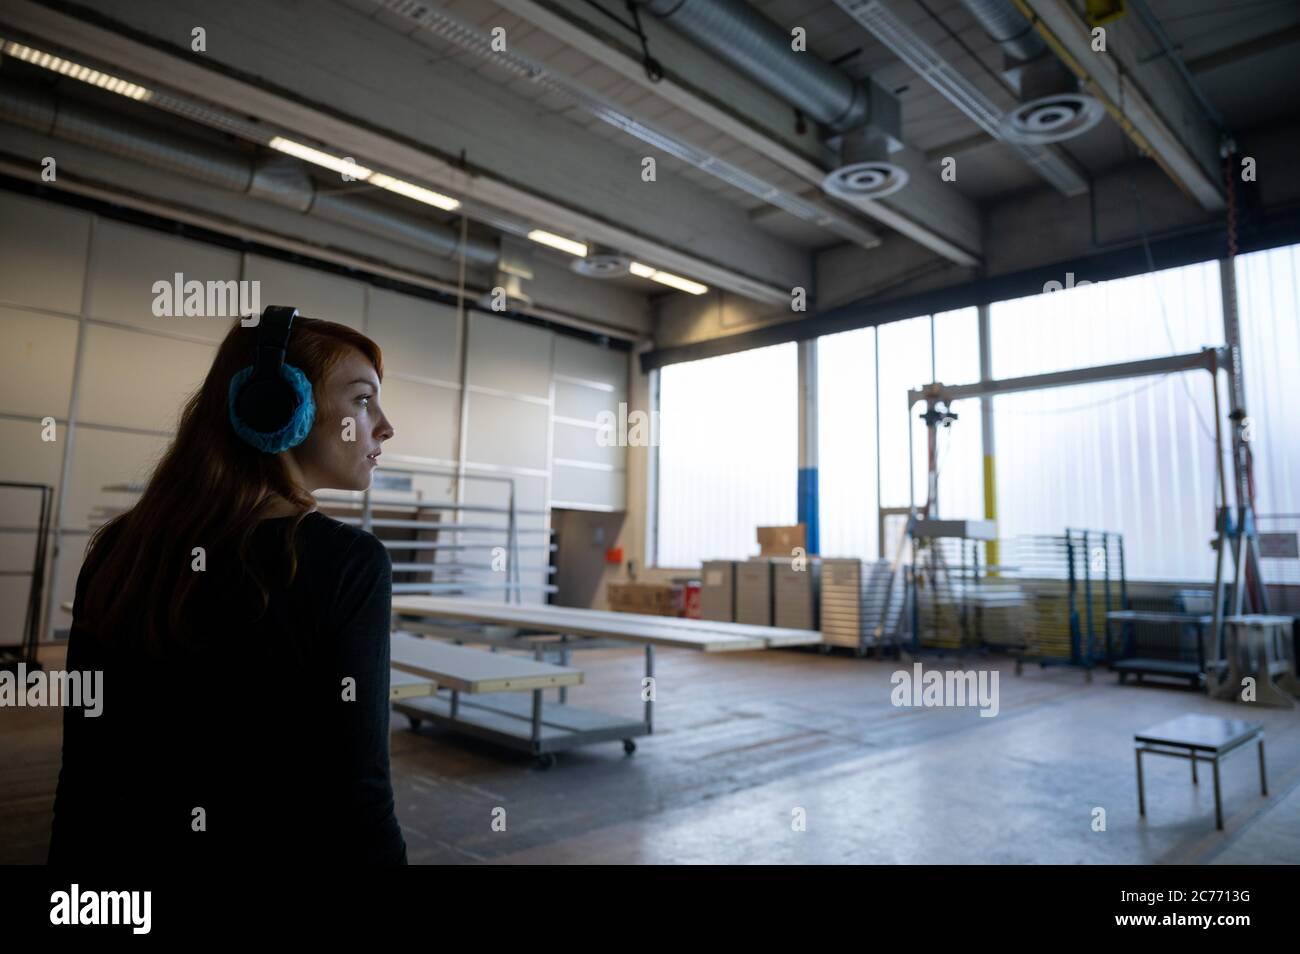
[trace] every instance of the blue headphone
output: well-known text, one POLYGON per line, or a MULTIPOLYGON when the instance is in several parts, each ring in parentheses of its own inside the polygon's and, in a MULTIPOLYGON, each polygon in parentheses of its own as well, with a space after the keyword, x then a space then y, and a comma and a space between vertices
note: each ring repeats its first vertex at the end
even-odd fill
POLYGON ((235 433, 244 441, 263 452, 273 454, 295 447, 306 439, 314 422, 316 410, 310 381, 300 369, 285 362, 289 333, 299 310, 286 306, 268 306, 260 317, 254 363, 236 373, 231 380, 228 394, 229 418, 235 433))

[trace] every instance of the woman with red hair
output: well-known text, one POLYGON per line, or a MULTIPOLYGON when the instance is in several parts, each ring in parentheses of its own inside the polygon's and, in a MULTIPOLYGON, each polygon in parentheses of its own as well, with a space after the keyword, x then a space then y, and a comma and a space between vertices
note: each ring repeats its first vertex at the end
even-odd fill
POLYGON ((273 859, 293 862, 406 863, 405 844, 395 816, 388 754, 391 563, 375 536, 318 513, 313 492, 320 489, 365 490, 392 428, 379 406, 383 355, 373 341, 344 325, 298 317, 295 309, 272 307, 256 321, 238 321, 224 339, 205 380, 183 409, 174 441, 162 457, 137 504, 94 533, 77 585, 66 667, 71 671, 102 671, 103 711, 93 718, 74 706, 65 710, 63 751, 49 862, 145 862, 199 864, 273 859))

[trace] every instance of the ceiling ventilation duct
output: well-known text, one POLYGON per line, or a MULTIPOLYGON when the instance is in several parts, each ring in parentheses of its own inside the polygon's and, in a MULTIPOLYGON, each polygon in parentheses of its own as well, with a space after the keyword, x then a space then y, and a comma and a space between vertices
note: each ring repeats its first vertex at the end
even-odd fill
POLYGON ((604 279, 620 277, 629 274, 632 260, 629 256, 609 247, 601 246, 590 246, 587 256, 573 259, 570 266, 573 271, 586 277, 604 279))
POLYGON ((524 278, 519 275, 498 270, 495 275, 493 288, 486 291, 478 298, 477 304, 484 309, 495 311, 516 311, 530 307, 533 301, 524 289, 524 278), (504 293, 504 298, 499 295, 498 288, 504 293))
POLYGON ((999 128, 1003 137, 1012 142, 1028 145, 1043 145, 1068 139, 1087 131, 1097 124, 1105 113, 1101 103, 1093 97, 1079 92, 1078 80, 1060 60, 1051 53, 1045 42, 1009 0, 962 0, 963 4, 990 37, 998 43, 1004 54, 1004 76, 1017 92, 1021 104, 1003 116, 999 128))
POLYGON ((827 173, 822 183, 824 191, 846 200, 880 198, 901 190, 908 182, 908 171, 889 161, 891 154, 901 149, 901 118, 898 100, 876 84, 868 81, 866 88, 869 92, 869 119, 865 125, 843 133, 831 143, 838 147, 841 165, 827 173))
POLYGON ((679 32, 820 123, 834 135, 829 144, 838 148, 842 165, 830 171, 822 183, 824 191, 842 198, 878 198, 901 189, 909 179, 906 170, 888 160, 900 147, 900 109, 896 98, 870 81, 859 81, 809 52, 792 51, 788 33, 742 0, 635 0, 679 32))
MULTIPOLYGON (((318 217, 453 260, 462 252, 457 232, 425 217, 357 196, 336 194, 318 187, 303 164, 279 153, 256 158, 147 124, 78 100, 55 95, 40 87, 31 87, 0 78, 0 118, 45 135, 90 146, 107 153, 284 207, 307 216, 318 217)), ((471 237, 466 244, 465 254, 470 266, 490 266, 497 260, 495 244, 471 237)))
POLYGON ((507 236, 502 236, 493 287, 482 294, 478 300, 479 305, 487 309, 515 311, 531 306, 532 300, 525 290, 524 282, 534 280, 533 249, 507 236), (504 301, 500 293, 504 291, 504 301))

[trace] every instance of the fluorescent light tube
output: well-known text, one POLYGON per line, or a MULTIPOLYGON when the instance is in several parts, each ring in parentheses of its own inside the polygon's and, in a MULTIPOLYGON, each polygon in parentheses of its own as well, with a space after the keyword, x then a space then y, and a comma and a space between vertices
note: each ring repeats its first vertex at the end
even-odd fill
POLYGON ((331 155, 294 141, 277 136, 271 139, 269 144, 272 148, 305 161, 357 179, 367 179, 373 171, 349 160, 331 155))
POLYGON ((434 191, 382 173, 371 173, 367 170, 369 183, 418 201, 449 211, 457 209, 461 204, 458 200, 434 191))
POLYGON ((709 291, 708 286, 637 262, 631 262, 629 271, 636 276, 646 278, 673 288, 695 295, 700 295, 709 291))
POLYGON ((20 60, 29 63, 138 101, 146 101, 153 97, 153 92, 146 88, 111 75, 13 41, 3 43, 3 52, 20 60))
POLYGON ((585 257, 588 253, 588 246, 584 243, 539 229, 535 229, 526 234, 529 239, 539 243, 568 253, 578 257, 585 257))

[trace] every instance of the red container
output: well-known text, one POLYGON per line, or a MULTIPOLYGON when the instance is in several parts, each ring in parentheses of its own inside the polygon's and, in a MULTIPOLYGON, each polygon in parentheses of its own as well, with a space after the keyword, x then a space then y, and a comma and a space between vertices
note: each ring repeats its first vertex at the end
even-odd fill
POLYGON ((701 612, 701 583, 697 580, 692 580, 686 583, 684 601, 684 616, 688 618, 699 619, 701 612))

